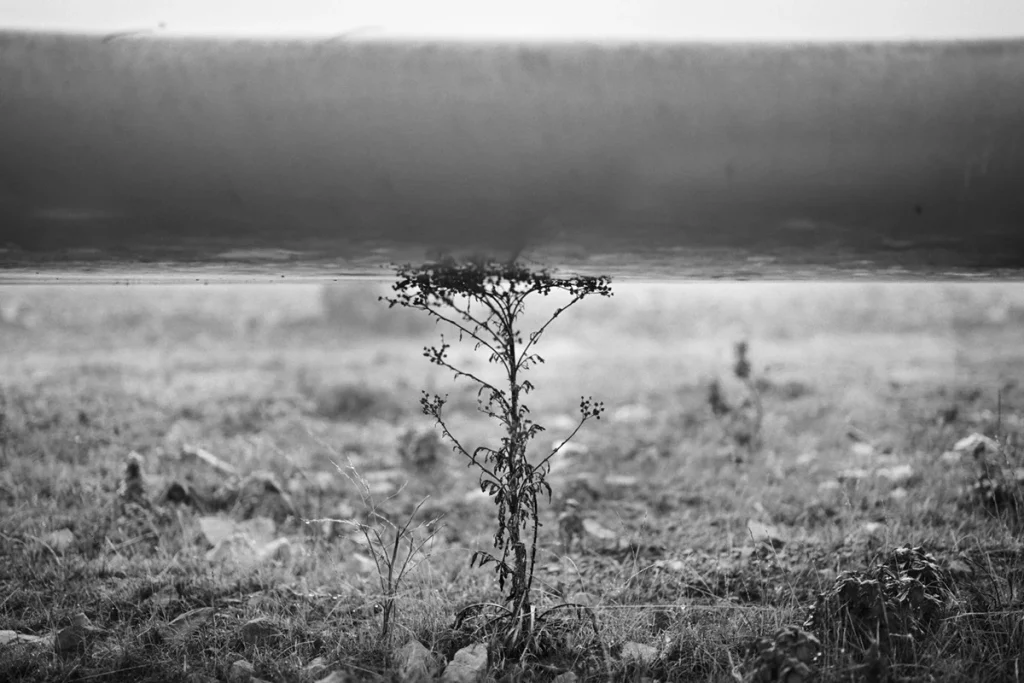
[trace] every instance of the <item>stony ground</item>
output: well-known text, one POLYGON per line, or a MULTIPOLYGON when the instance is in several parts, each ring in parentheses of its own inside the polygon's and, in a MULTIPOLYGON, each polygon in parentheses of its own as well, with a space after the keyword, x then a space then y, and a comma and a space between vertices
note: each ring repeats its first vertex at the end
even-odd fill
MULTIPOLYGON (((502 657, 485 625, 502 600, 490 569, 469 568, 471 552, 490 547, 494 512, 471 470, 438 441, 417 408, 420 389, 450 393, 453 428, 471 444, 490 443, 495 431, 476 411, 473 391, 426 364, 419 351, 439 330, 376 304, 374 287, 30 287, 0 289, 0 680, 205 680, 332 681, 492 677, 497 680, 1019 681, 1024 643, 1024 568, 1020 516, 1024 289, 1008 285, 849 285, 738 285, 617 286, 617 295, 559 320, 539 349, 548 361, 535 372, 534 416, 546 427, 537 452, 571 432, 578 396, 591 393, 609 406, 604 420, 589 423, 557 459, 538 543, 536 641, 520 658, 502 657), (734 343, 749 342, 751 382, 734 377, 734 343), (386 580, 396 526, 402 529, 395 572, 386 580)), ((486 363, 466 348, 458 360, 484 373, 486 363)))

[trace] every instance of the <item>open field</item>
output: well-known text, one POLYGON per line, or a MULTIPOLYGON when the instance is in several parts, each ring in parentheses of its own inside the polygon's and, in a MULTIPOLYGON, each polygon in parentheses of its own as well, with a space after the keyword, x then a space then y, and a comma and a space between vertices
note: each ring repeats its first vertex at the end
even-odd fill
MULTIPOLYGON (((489 674, 497 680, 559 680, 1020 681, 1024 664, 1024 504, 1015 477, 1024 473, 1024 286, 1016 284, 804 284, 617 284, 613 299, 587 301, 555 322, 538 349, 548 362, 533 371, 532 415, 545 427, 538 450, 569 433, 581 394, 606 402, 606 418, 586 425, 552 470, 552 502, 543 510, 535 601, 541 610, 569 601, 591 611, 558 610, 545 621, 540 646, 521 662, 492 657, 489 674), (740 442, 735 418, 716 418, 707 400, 710 383, 718 379, 735 416, 750 390, 732 376, 733 344, 749 341, 756 396, 764 407, 757 449, 740 442), (786 671, 782 627, 804 625, 820 642, 820 656, 786 671), (570 497, 578 503, 583 538, 560 538, 570 497), (962 450, 953 445, 975 432, 1000 440, 962 450), (974 489, 985 467, 990 486, 974 489)), ((418 406, 421 388, 449 394, 453 430, 473 445, 493 442, 495 431, 476 410, 475 393, 426 362, 419 351, 441 331, 426 321, 375 302, 384 285, 363 282, 333 286, 0 287, 0 681, 191 681, 264 679, 270 681, 404 680, 400 647, 415 638, 445 663, 479 635, 454 626, 458 612, 475 603, 501 601, 491 568, 469 568, 471 552, 491 547, 493 503, 479 492, 475 473, 443 446, 403 447, 403 435, 430 429, 418 406), (384 517, 402 524, 419 507, 412 527, 425 545, 394 594, 396 610, 390 638, 380 637, 384 595, 372 554, 354 522, 387 529, 370 514, 368 494, 384 517), (73 648, 52 641, 81 612, 98 629, 73 648), (125 485, 130 452, 141 455, 142 490, 125 485), (193 454, 198 448, 224 461, 221 470, 193 454)), ((485 361, 468 347, 454 350, 460 363, 486 374, 485 361)))

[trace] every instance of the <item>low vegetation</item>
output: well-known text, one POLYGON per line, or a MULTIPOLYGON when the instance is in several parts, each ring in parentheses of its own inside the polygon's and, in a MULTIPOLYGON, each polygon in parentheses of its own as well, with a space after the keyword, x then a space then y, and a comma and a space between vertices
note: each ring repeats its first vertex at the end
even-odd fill
MULTIPOLYGON (((338 343, 342 289, 332 290, 330 308, 317 288, 1 289, 31 315, 0 327, 0 680, 226 681, 469 680, 478 675, 501 680, 911 681, 1018 681, 1024 644, 1022 391, 1024 294, 1018 286, 852 285, 819 288, 616 285, 616 296, 575 307, 544 335, 545 363, 532 370, 531 416, 560 435, 571 433, 580 394, 600 396, 608 408, 550 460, 551 504, 538 507, 537 552, 531 602, 537 608, 530 649, 496 650, 486 629, 509 597, 487 572, 469 566, 473 554, 494 547, 494 499, 480 491, 479 476, 418 411, 418 391, 449 395, 443 418, 469 454, 502 436, 477 408, 477 394, 414 353, 439 333, 404 319, 392 329, 383 305, 368 334, 349 328, 338 343), (744 411, 757 418, 754 448, 725 424, 744 411)), ((495 374, 469 349, 451 348, 451 364, 490 382, 495 374)), ((526 452, 533 463, 565 440, 554 442, 526 452)))

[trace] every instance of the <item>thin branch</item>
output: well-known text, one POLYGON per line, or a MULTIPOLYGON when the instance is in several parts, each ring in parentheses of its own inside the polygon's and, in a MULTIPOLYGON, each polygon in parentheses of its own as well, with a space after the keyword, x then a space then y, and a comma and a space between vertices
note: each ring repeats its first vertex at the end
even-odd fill
POLYGON ((545 464, 565 446, 570 440, 574 438, 578 431, 582 428, 583 424, 588 421, 589 417, 583 417, 570 435, 564 439, 562 441, 556 448, 539 462, 536 468, 540 468, 545 464))

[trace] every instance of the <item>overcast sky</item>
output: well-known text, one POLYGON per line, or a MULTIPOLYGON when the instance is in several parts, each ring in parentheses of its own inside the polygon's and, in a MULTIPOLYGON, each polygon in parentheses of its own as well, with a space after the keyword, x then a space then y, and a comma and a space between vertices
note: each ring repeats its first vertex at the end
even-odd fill
POLYGON ((1024 37, 1024 0, 507 0, 503 2, 467 0, 0 0, 0 27, 110 32, 151 28, 162 32, 195 34, 322 35, 350 34, 365 37, 422 37, 544 39, 729 39, 750 40, 922 39, 1024 37))

